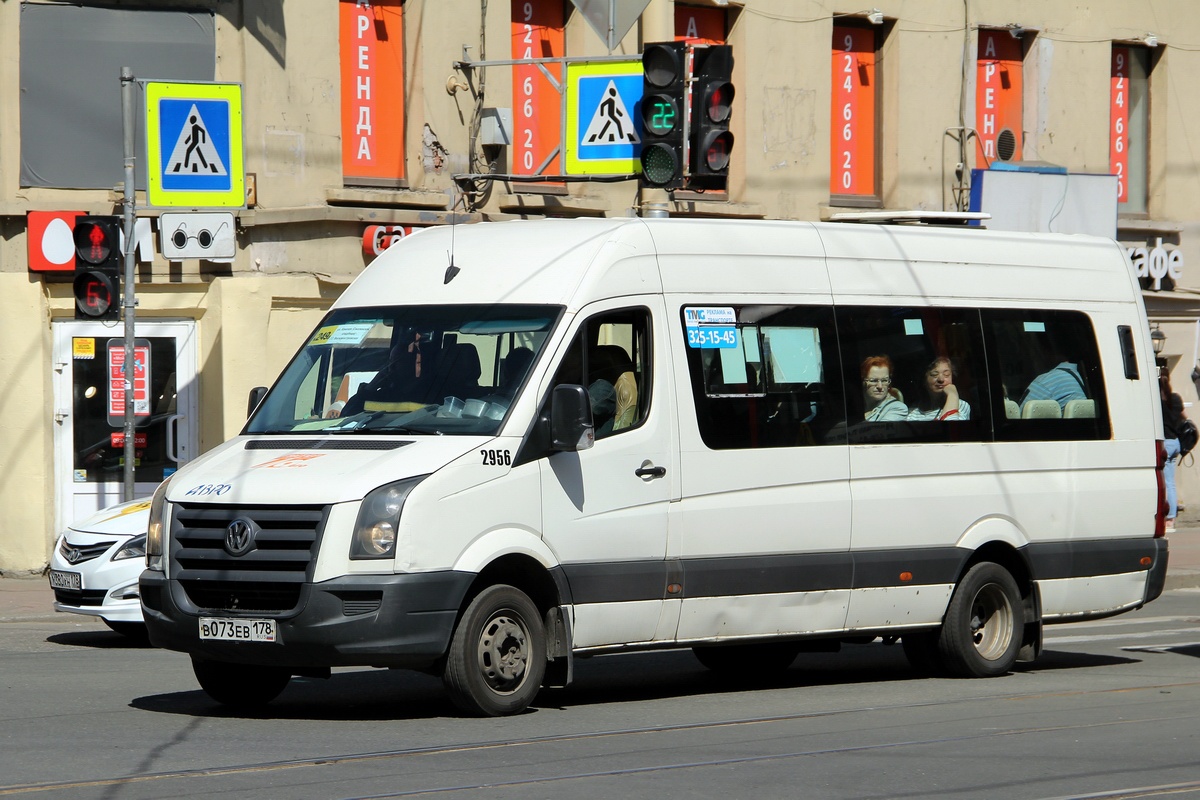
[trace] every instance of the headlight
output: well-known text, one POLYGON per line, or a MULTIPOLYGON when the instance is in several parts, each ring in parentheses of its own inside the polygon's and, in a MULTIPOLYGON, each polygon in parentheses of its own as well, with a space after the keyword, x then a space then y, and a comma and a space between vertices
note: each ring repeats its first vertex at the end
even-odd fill
POLYGON ((165 522, 164 518, 166 503, 165 499, 171 478, 167 478, 159 485, 152 498, 149 514, 149 523, 144 545, 148 569, 159 571, 164 571, 164 555, 165 522))
POLYGON ((111 560, 115 561, 133 558, 142 558, 146 556, 146 550, 147 536, 143 534, 131 538, 113 555, 111 560))
POLYGON ((400 516, 406 499, 415 486, 427 476, 419 476, 380 487, 370 492, 362 502, 354 530, 350 551, 350 559, 377 559, 394 557, 400 516))

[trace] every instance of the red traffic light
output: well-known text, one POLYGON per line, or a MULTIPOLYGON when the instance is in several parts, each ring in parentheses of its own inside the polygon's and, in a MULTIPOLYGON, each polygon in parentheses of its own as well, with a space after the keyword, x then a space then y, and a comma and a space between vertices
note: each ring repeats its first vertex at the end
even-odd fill
POLYGON ((710 84, 706 89, 706 96, 704 100, 704 112, 710 121, 717 123, 725 122, 730 118, 733 98, 735 93, 732 83, 725 82, 710 84))
POLYGON ((78 220, 75 225, 73 237, 78 258, 89 264, 98 265, 106 262, 117 247, 118 241, 118 231, 116 223, 108 220, 100 221, 90 221, 78 220))

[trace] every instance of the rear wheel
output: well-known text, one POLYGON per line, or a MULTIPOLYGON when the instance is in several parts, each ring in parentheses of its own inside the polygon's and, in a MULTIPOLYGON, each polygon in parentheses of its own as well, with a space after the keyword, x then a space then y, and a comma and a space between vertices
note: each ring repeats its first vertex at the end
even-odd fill
POLYGON ((795 659, 800 648, 794 643, 779 642, 716 646, 693 646, 693 652, 702 665, 711 671, 727 675, 747 676, 778 673, 787 670, 795 659))
POLYGON ((202 689, 214 700, 222 704, 237 708, 248 709, 262 707, 274 700, 288 685, 291 675, 290 671, 284 668, 265 666, 236 664, 204 660, 193 657, 192 662, 194 673, 202 689))
POLYGON ((942 664, 952 674, 964 677, 993 677, 1007 673, 1013 666, 1019 654, 1024 623, 1024 611, 1019 588, 1010 573, 1000 565, 990 562, 981 562, 970 569, 956 588, 944 621, 938 643, 942 664))
POLYGON ((472 600, 463 615, 453 635, 443 675, 443 682, 455 705, 468 713, 489 716, 501 716, 519 713, 531 704, 541 687, 547 664, 544 627, 538 609, 524 593, 511 586, 499 585, 487 588, 472 600))

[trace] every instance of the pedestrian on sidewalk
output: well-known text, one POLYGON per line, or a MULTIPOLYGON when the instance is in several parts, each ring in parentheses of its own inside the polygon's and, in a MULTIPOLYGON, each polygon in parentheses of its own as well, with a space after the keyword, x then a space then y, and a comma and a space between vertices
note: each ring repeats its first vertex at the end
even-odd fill
POLYGON ((1160 398, 1163 418, 1166 459, 1163 472, 1168 506, 1166 525, 1166 533, 1175 533, 1175 520, 1177 513, 1177 491, 1175 478, 1176 464, 1181 452, 1180 439, 1180 431, 1184 422, 1184 405, 1180 395, 1173 392, 1166 367, 1160 367, 1159 378, 1160 398))

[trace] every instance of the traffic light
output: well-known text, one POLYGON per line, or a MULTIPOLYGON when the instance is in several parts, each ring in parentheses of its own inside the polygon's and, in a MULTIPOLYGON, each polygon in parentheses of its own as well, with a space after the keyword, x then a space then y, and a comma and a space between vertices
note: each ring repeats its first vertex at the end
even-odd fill
POLYGON ((683 185, 686 164, 684 151, 687 138, 688 116, 688 49, 685 42, 646 43, 642 56, 643 70, 643 95, 641 103, 641 115, 644 133, 641 151, 641 182, 644 187, 675 189, 683 185))
POLYGON ((122 268, 120 245, 120 226, 117 218, 104 216, 81 216, 76 219, 73 233, 76 253, 73 289, 76 310, 75 318, 81 320, 117 320, 120 316, 120 275, 122 268))
POLYGON ((734 90, 731 80, 733 65, 732 47, 727 45, 715 45, 707 47, 697 47, 694 52, 693 85, 693 115, 690 138, 691 165, 689 186, 701 189, 725 190, 733 138, 729 128, 734 90))

